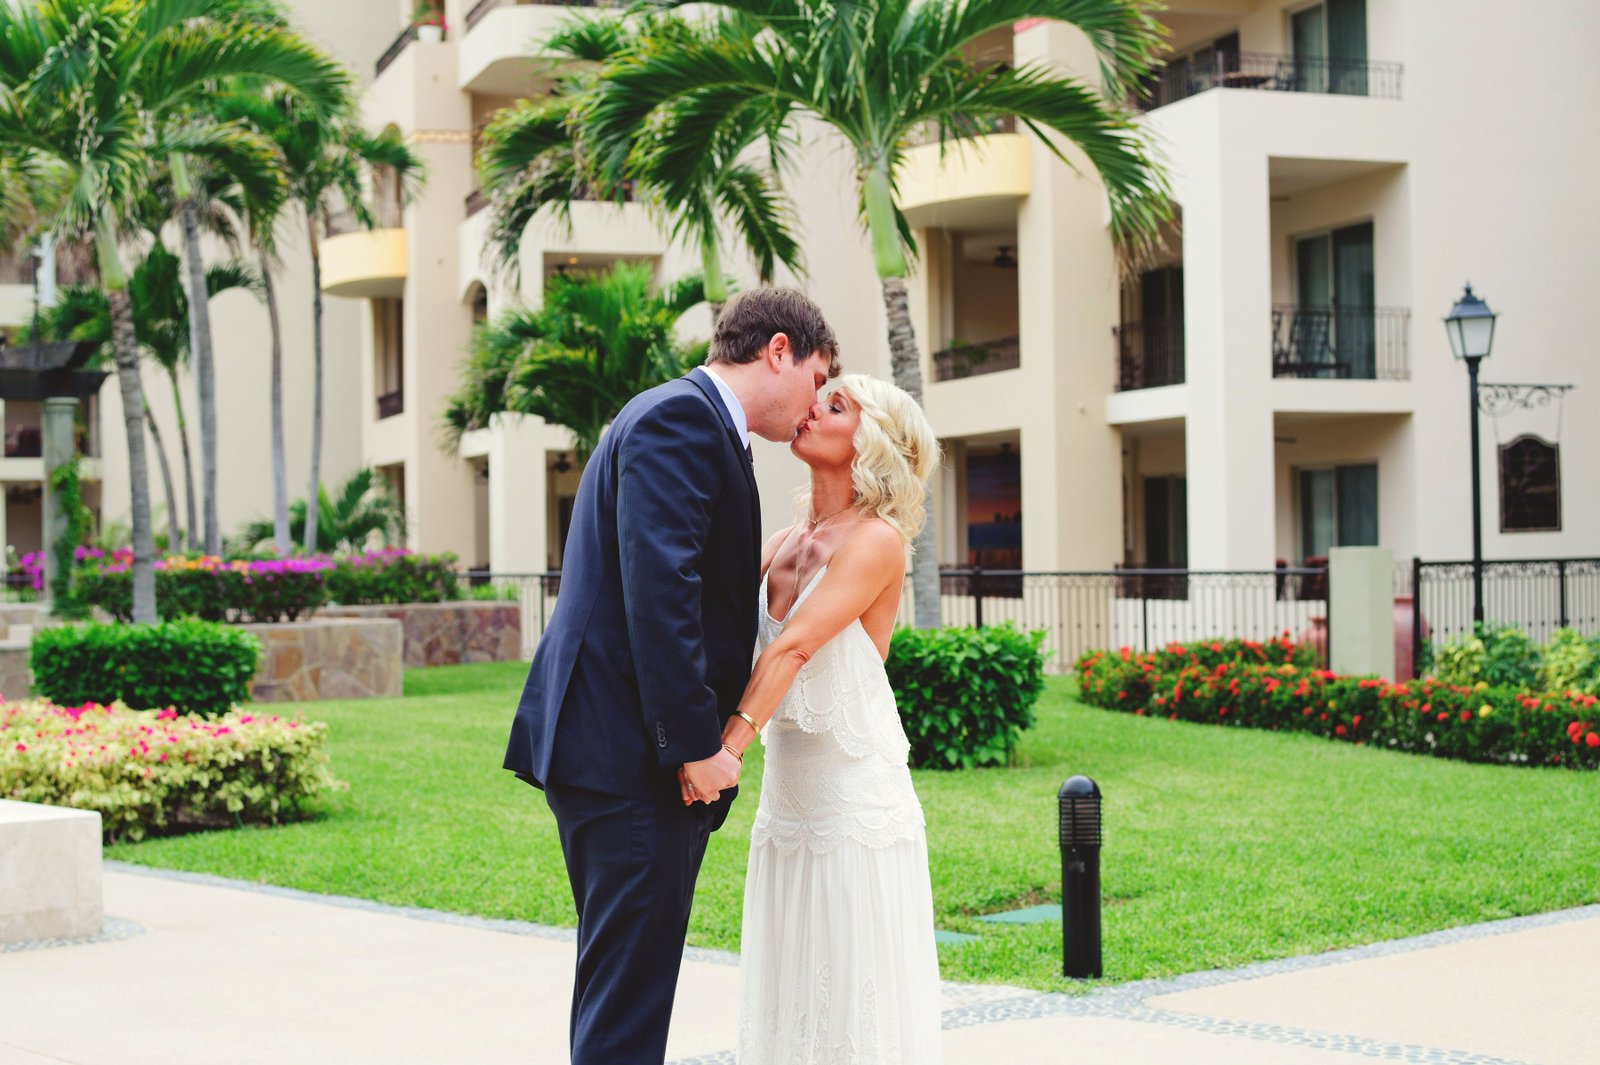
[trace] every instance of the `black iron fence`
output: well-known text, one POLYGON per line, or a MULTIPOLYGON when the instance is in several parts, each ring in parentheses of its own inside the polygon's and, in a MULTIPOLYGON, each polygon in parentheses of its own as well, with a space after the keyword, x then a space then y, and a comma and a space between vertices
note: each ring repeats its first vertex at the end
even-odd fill
POLYGON ((418 36, 417 27, 412 25, 405 28, 377 60, 375 66, 375 75, 381 75, 403 52, 418 36))
POLYGON ((573 6, 582 7, 609 6, 594 0, 481 0, 467 11, 464 19, 466 27, 469 30, 476 26, 489 12, 497 8, 508 6, 522 6, 532 4, 543 6, 573 6))
POLYGON ((1112 329, 1118 347, 1117 390, 1126 391, 1185 383, 1184 319, 1178 317, 1124 323, 1112 329))
MULTIPOLYGON (((1050 672, 1066 672, 1086 650, 1127 647, 1139 650, 1158 648, 1174 641, 1235 637, 1262 640, 1286 634, 1317 649, 1320 661, 1327 662, 1328 618, 1326 571, 1314 569, 1209 572, 1169 569, 1052 572, 992 571, 975 568, 942 571, 940 615, 945 625, 989 625, 1009 622, 1026 631, 1043 630, 1050 672)), ((560 573, 500 574, 470 572, 465 577, 474 594, 517 601, 522 605, 523 657, 530 657, 559 595, 560 573)), ((908 624, 913 616, 909 578, 899 620, 908 624)))
POLYGON ((947 381, 1018 368, 1020 364, 1020 343, 1018 337, 1008 337, 979 343, 958 343, 933 355, 935 381, 947 381))
MULTIPOLYGON (((1557 628, 1574 628, 1588 635, 1600 635, 1600 558, 1491 561, 1482 562, 1484 616, 1486 624, 1516 626, 1537 643, 1547 643, 1557 628)), ((1420 662, 1425 640, 1437 644, 1457 640, 1473 634, 1473 564, 1469 562, 1425 562, 1417 558, 1411 564, 1413 654, 1420 662)))
POLYGON ((1216 52, 1203 58, 1178 60, 1164 65, 1129 104, 1145 112, 1217 88, 1336 94, 1398 99, 1401 93, 1402 64, 1391 62, 1329 57, 1242 52, 1216 52))
POLYGON ((1347 307, 1275 305, 1271 315, 1273 375, 1280 378, 1409 380, 1410 374, 1408 345, 1409 309, 1388 307, 1347 307))

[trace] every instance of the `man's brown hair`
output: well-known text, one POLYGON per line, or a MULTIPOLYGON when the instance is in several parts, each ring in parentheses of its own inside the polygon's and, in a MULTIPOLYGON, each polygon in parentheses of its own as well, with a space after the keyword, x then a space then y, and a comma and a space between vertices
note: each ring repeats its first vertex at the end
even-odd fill
POLYGON ((707 363, 741 364, 755 361, 776 333, 784 333, 788 338, 796 362, 804 362, 814 354, 822 355, 828 362, 827 378, 837 377, 840 372, 836 337, 818 307, 808 297, 791 288, 764 287, 737 293, 726 303, 716 323, 707 363))

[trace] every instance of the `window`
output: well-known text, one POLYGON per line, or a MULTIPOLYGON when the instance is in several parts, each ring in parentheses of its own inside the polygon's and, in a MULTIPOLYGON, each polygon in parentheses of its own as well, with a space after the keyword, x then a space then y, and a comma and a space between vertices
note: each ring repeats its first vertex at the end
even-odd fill
POLYGON ((1295 88, 1300 91, 1357 95, 1367 95, 1367 69, 1366 0, 1326 0, 1326 2, 1294 12, 1290 17, 1290 33, 1294 63, 1295 88))
POLYGON ((1370 379, 1376 378, 1376 331, 1374 249, 1374 227, 1370 221, 1295 240, 1296 306, 1290 326, 1288 348, 1280 376, 1327 377, 1370 379))
POLYGON ((1187 567, 1187 519, 1186 478, 1178 476, 1154 476, 1144 478, 1144 521, 1145 567, 1156 569, 1182 569, 1187 567))
POLYGON ((377 405, 377 416, 380 420, 403 412, 404 349, 403 336, 403 301, 395 299, 379 299, 373 301, 374 327, 374 387, 377 405))
POLYGON ((1330 549, 1337 546, 1375 546, 1379 543, 1378 505, 1378 468, 1376 464, 1366 464, 1301 470, 1299 475, 1301 554, 1302 561, 1326 558, 1330 549))
POLYGON ((1532 435, 1522 435, 1499 448, 1499 467, 1502 532, 1557 531, 1561 529, 1559 444, 1552 444, 1532 435))

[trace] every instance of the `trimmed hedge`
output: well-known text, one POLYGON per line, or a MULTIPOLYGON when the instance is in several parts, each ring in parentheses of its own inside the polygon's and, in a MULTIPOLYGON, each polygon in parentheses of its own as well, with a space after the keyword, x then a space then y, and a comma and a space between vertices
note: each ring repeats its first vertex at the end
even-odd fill
POLYGON ((29 658, 37 691, 62 706, 119 702, 138 709, 173 707, 185 713, 221 714, 250 700, 249 685, 258 668, 261 646, 255 635, 217 623, 189 619, 148 625, 88 624, 42 629, 34 635, 29 658))
MULTIPOLYGON (((224 561, 211 555, 193 558, 176 556, 155 562, 157 609, 163 620, 189 617, 234 623, 295 621, 306 617, 329 600, 329 576, 335 565, 325 558, 260 559, 224 561)), ((118 560, 109 565, 81 567, 76 578, 79 599, 102 609, 120 621, 132 620, 132 577, 129 563, 118 560)))
POLYGON ((1022 633, 1009 624, 986 628, 898 629, 893 636, 886 666, 905 732, 911 744, 910 763, 919 768, 962 769, 1007 763, 1022 731, 1034 724, 1034 708, 1043 685, 1042 632, 1022 633))
POLYGON ((1185 721, 1310 733, 1349 742, 1471 761, 1600 768, 1597 698, 1577 691, 1543 695, 1506 687, 1452 685, 1433 679, 1400 683, 1371 678, 1342 676, 1306 665, 1305 652, 1285 639, 1263 643, 1248 641, 1205 641, 1149 653, 1093 651, 1076 663, 1082 701, 1102 708, 1185 721))
POLYGON ((328 578, 329 599, 342 605, 361 605, 399 603, 431 603, 459 599, 458 577, 455 568, 458 560, 454 554, 418 555, 400 547, 366 551, 362 554, 340 559, 328 578))
POLYGON ((99 811, 107 840, 140 840, 150 833, 194 827, 217 827, 254 823, 274 824, 298 813, 306 802, 340 785, 331 775, 323 746, 327 725, 240 713, 213 719, 179 715, 175 710, 135 711, 119 704, 64 707, 41 701, 0 705, 0 797, 99 811))

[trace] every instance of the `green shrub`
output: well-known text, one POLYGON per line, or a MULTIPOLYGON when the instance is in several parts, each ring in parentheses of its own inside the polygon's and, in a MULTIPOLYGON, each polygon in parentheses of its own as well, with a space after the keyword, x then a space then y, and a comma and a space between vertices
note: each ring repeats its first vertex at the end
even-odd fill
POLYGON ((259 665, 260 641, 252 634, 220 624, 189 619, 148 625, 88 624, 42 629, 34 635, 30 656, 36 690, 54 702, 66 706, 120 702, 138 709, 173 707, 183 712, 221 714, 250 700, 249 685, 259 665))
POLYGON ((456 567, 457 557, 449 553, 429 556, 412 554, 406 549, 386 548, 372 550, 340 560, 328 580, 329 598, 342 605, 452 601, 460 597, 456 567))
POLYGON ((210 720, 178 715, 175 710, 135 711, 121 705, 62 707, 40 700, 0 705, 0 797, 98 811, 107 840, 137 840, 158 830, 277 822, 298 811, 304 802, 339 784, 332 778, 323 747, 326 725, 238 712, 210 720))
MULTIPOLYGON (((156 562, 155 575, 158 613, 166 620, 188 617, 236 623, 295 621, 303 618, 328 601, 329 580, 335 565, 327 559, 241 559, 226 561, 210 556, 173 556, 156 562)), ((129 562, 118 555, 108 564, 81 567, 76 578, 79 599, 102 609, 122 622, 132 620, 132 583, 129 562)))
POLYGON ((1552 642, 1545 648, 1540 671, 1541 686, 1544 690, 1558 692, 1575 691, 1590 695, 1600 695, 1600 637, 1586 637, 1572 629, 1559 629, 1553 635, 1552 642))
POLYGON ((1478 625, 1473 636, 1453 642, 1436 645, 1433 649, 1431 675, 1444 683, 1469 686, 1482 682, 1495 686, 1530 688, 1537 686, 1540 663, 1540 650, 1522 631, 1511 627, 1478 625))
POLYGON ((911 763, 919 768, 960 769, 1007 763, 1021 732, 1034 724, 1034 709, 1043 684, 1043 632, 1022 633, 1009 624, 987 628, 899 629, 894 633, 886 666, 911 749, 911 763))
POLYGON ((1199 664, 1193 655, 1095 651, 1082 657, 1076 665, 1082 701, 1108 709, 1200 723, 1305 732, 1356 743, 1473 761, 1564 766, 1600 767, 1597 697, 1580 694, 1538 695, 1511 687, 1453 685, 1434 679, 1398 684, 1373 678, 1347 677, 1285 661, 1275 664, 1244 660, 1199 664))

